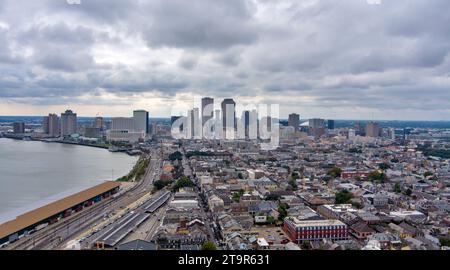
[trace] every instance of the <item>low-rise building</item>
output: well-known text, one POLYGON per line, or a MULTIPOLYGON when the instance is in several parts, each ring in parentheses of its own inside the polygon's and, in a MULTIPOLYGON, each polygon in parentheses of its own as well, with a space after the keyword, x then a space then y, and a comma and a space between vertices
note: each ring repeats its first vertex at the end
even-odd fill
POLYGON ((294 217, 289 217, 285 219, 284 226, 284 231, 293 242, 297 243, 301 243, 305 241, 320 241, 323 239, 327 239, 335 241, 348 239, 348 229, 347 225, 342 222, 338 220, 299 220, 294 217))
POLYGON ((317 208, 317 212, 323 216, 329 219, 340 219, 342 215, 346 214, 347 213, 356 213, 358 210, 354 208, 351 204, 341 204, 337 205, 322 205, 317 208))

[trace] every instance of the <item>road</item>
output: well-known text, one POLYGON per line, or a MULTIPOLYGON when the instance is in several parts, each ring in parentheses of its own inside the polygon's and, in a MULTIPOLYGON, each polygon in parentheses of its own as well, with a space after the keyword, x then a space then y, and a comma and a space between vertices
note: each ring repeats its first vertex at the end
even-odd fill
MULTIPOLYGON (((203 218, 204 224, 205 222, 205 227, 209 236, 209 239, 215 243, 217 248, 218 246, 219 248, 219 242, 217 238, 216 239, 214 231, 212 228, 211 223, 212 219, 210 215, 207 214, 208 208, 208 207, 203 201, 200 195, 199 196, 198 194, 197 199, 199 203, 201 214, 203 218)), ((186 152, 184 148, 182 148, 181 151, 184 155, 183 156, 182 163, 184 174, 184 175, 189 177, 193 180, 194 176, 192 172, 191 163, 190 165, 189 159, 186 158, 186 152)), ((197 193, 199 194, 200 192, 199 183, 198 179, 195 179, 197 184, 197 193)))
POLYGON ((148 156, 152 159, 142 180, 128 190, 123 192, 114 198, 109 198, 84 209, 80 212, 73 215, 45 228, 40 231, 25 237, 10 245, 6 249, 20 250, 37 249, 41 250, 58 249, 62 247, 70 240, 93 227, 97 226, 103 222, 105 217, 112 219, 118 216, 130 206, 138 201, 145 196, 149 196, 153 187, 153 181, 160 175, 162 168, 162 162, 159 156, 159 149, 155 148, 148 156))

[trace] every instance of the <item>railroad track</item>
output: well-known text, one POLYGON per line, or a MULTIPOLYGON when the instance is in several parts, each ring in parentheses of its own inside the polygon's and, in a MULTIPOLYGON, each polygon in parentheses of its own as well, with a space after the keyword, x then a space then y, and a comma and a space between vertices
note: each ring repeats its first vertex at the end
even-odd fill
POLYGON ((138 183, 125 192, 114 198, 109 198, 91 206, 63 221, 61 221, 33 234, 33 235, 23 238, 17 242, 9 245, 6 249, 21 250, 33 249, 42 247, 43 244, 48 243, 54 243, 57 239, 59 244, 68 239, 59 239, 57 236, 55 240, 55 235, 65 230, 69 227, 81 222, 84 219, 83 227, 80 226, 78 230, 74 232, 70 235, 66 235, 66 238, 70 237, 93 224, 103 217, 102 212, 111 207, 111 212, 107 212, 109 214, 115 210, 125 207, 135 201, 146 193, 145 189, 151 184, 149 173, 153 172, 155 168, 155 163, 161 161, 158 159, 150 159, 150 163, 144 176, 143 180, 138 183))

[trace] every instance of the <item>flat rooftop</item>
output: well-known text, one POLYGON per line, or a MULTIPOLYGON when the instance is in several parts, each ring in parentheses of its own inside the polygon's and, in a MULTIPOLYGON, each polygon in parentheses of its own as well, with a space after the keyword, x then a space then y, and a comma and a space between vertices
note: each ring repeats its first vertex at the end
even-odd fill
POLYGON ((120 182, 108 181, 77 193, 34 210, 18 216, 13 220, 4 223, 0 225, 0 239, 8 236, 28 227, 33 225, 75 206, 106 192, 121 186, 120 182))
POLYGON ((297 227, 305 227, 324 226, 328 226, 345 225, 344 223, 338 220, 298 220, 297 218, 293 217, 289 217, 289 220, 297 227))

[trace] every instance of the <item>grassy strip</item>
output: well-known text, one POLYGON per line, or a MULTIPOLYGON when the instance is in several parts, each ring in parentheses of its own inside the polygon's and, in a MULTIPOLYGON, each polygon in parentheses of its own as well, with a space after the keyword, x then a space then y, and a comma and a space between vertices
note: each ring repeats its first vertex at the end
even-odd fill
POLYGON ((142 155, 141 157, 133 168, 129 173, 129 174, 118 179, 117 180, 117 181, 124 182, 135 182, 141 180, 145 173, 146 169, 150 163, 150 159, 144 158, 142 155))

